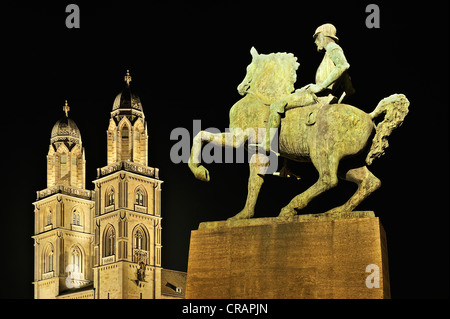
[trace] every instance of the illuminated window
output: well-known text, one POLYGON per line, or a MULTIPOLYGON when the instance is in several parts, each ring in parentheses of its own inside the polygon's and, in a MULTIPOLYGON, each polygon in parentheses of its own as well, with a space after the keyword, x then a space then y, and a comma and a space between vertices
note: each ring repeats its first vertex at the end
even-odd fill
POLYGON ((111 225, 105 230, 103 243, 104 247, 104 257, 115 255, 115 231, 114 229, 111 225))
POLYGON ((81 223, 80 218, 80 214, 76 209, 74 212, 73 210, 72 223, 74 225, 79 225, 80 227, 81 223))
POLYGON ((124 125, 122 128, 121 133, 121 159, 124 160, 131 160, 130 155, 130 148, 131 142, 130 144, 129 138, 130 132, 128 126, 124 125))
POLYGON ((82 271, 82 256, 81 251, 79 247, 75 247, 72 249, 71 256, 72 271, 81 273, 82 271))
POLYGON ((52 244, 49 243, 45 249, 43 255, 44 259, 43 261, 44 263, 43 272, 46 273, 53 271, 53 258, 54 252, 52 244))
POLYGON ((106 205, 104 206, 109 206, 114 205, 115 202, 115 198, 114 189, 112 188, 107 192, 106 197, 106 205))
POLYGON ((47 225, 51 225, 52 223, 52 212, 53 211, 49 210, 47 216, 47 225))
POLYGON ((147 241, 147 237, 145 233, 142 228, 139 227, 135 232, 134 237, 134 248, 137 249, 143 250, 147 250, 147 244, 146 246, 147 241))
POLYGON ((144 191, 140 188, 139 187, 136 191, 135 200, 135 204, 137 205, 144 206, 145 200, 145 195, 144 191))

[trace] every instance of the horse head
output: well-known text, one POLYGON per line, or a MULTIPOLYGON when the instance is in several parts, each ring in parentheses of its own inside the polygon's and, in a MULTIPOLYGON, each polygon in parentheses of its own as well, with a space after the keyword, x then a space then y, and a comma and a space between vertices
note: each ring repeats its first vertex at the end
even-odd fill
POLYGON ((250 52, 252 56, 252 62, 247 67, 247 72, 245 77, 243 81, 239 84, 237 89, 238 89, 239 94, 243 96, 247 94, 249 87, 250 89, 250 84, 252 80, 255 63, 254 63, 258 56, 258 52, 257 51, 253 46, 250 51, 250 52))
POLYGON ((247 72, 243 81, 239 84, 238 89, 239 94, 244 95, 251 93, 256 95, 268 103, 272 103, 293 92, 295 83, 297 78, 296 72, 300 64, 297 62, 297 58, 292 53, 285 53, 259 54, 253 46, 250 51, 252 57, 252 61, 247 67, 247 72))

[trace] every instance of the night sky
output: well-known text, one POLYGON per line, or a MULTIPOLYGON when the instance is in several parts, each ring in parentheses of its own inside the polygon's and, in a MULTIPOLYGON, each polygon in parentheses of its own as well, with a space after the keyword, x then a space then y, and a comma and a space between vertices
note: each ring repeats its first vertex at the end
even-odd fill
MULTIPOLYGON (((213 3, 178 3, 156 4, 124 1, 120 3, 86 4, 80 2, 80 29, 66 29, 66 2, 51 4, 32 3, 3 5, 2 52, 2 164, 3 174, 1 239, 3 244, 1 263, 3 278, 1 298, 33 298, 33 259, 34 203, 37 191, 46 188, 46 160, 52 127, 63 115, 62 107, 66 98, 71 109, 69 115, 79 127, 86 154, 86 186, 92 190, 97 168, 106 166, 106 131, 115 96, 123 89, 125 72, 129 68, 132 78, 132 90, 140 96, 148 125, 149 143, 149 166, 159 168, 163 186, 162 198, 163 236, 162 264, 164 268, 187 271, 190 232, 204 221, 223 220, 238 213, 245 203, 248 174, 248 164, 209 164, 211 182, 196 181, 185 163, 175 164, 170 161, 170 149, 177 141, 170 140, 171 131, 180 126, 192 132, 193 120, 201 120, 202 129, 214 127, 224 131, 228 126, 228 109, 241 98, 236 88, 245 76, 247 65, 251 62, 250 49, 253 45, 259 53, 290 52, 300 59, 296 89, 313 82, 323 54, 316 51, 312 35, 319 25, 329 22, 336 26, 340 43, 351 66, 349 72, 357 93, 345 102, 370 113, 381 99, 395 93, 404 93, 410 101, 410 112, 403 124, 389 138, 390 146, 383 157, 376 159, 370 169, 382 182, 382 187, 361 204, 358 210, 373 210, 380 219, 387 233, 392 298, 440 298, 449 296, 449 144, 448 77, 449 66, 448 1, 428 2, 426 6, 402 1, 380 1, 380 29, 369 29, 365 25, 367 0, 308 4, 304 1, 287 2, 213 3)), ((296 181, 267 176, 254 217, 276 216, 292 198, 312 185, 318 176, 312 165, 305 163, 297 167, 302 180, 296 181)), ((356 185, 343 181, 337 187, 315 199, 302 213, 319 213, 344 203, 356 189, 356 185)))

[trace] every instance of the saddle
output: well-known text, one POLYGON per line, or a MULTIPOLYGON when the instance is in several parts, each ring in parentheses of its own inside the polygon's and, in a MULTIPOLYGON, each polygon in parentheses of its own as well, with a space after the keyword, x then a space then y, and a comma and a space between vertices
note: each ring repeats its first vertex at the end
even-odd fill
POLYGON ((297 108, 302 107, 303 107, 315 104, 319 104, 319 108, 313 108, 313 111, 309 112, 306 118, 305 124, 309 126, 314 125, 316 121, 316 115, 317 111, 321 106, 326 105, 333 104, 337 102, 337 98, 331 94, 326 95, 328 96, 320 97, 310 95, 311 99, 306 100, 302 105, 293 106, 289 107, 289 106, 286 107, 286 111, 297 108))

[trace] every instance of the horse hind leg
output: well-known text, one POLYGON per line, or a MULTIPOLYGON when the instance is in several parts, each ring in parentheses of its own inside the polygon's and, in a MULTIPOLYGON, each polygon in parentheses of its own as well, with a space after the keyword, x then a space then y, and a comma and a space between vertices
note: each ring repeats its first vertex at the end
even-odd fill
POLYGON ((315 184, 302 193, 293 198, 289 204, 282 209, 279 215, 280 217, 284 217, 295 216, 298 212, 295 210, 300 210, 307 206, 310 201, 322 193, 336 186, 338 182, 337 173, 338 164, 338 160, 333 157, 327 158, 324 156, 321 158, 312 158, 315 166, 319 173, 319 177, 315 184))
POLYGON ((249 166, 250 166, 250 174, 248 182, 248 191, 246 203, 242 211, 238 213, 238 214, 228 219, 231 220, 244 219, 248 219, 254 216, 254 211, 258 196, 261 188, 264 181, 264 176, 268 168, 269 164, 269 159, 266 155, 255 153, 257 154, 252 155, 249 166))
POLYGON ((369 171, 367 167, 363 166, 358 168, 350 169, 345 175, 345 180, 350 181, 355 183, 359 186, 356 191, 346 203, 338 207, 332 209, 326 212, 326 214, 334 214, 353 211, 362 201, 381 186, 381 181, 369 171))

